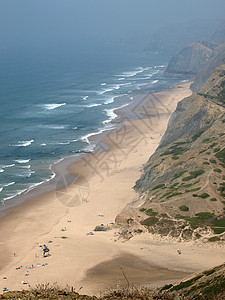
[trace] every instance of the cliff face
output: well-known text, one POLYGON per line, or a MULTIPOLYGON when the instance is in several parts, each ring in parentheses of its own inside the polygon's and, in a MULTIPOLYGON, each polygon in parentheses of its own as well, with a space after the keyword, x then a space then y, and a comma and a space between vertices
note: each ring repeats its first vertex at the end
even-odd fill
POLYGON ((214 51, 210 48, 198 42, 196 42, 189 45, 182 50, 175 56, 170 61, 166 71, 167 74, 184 74, 193 75, 197 74, 199 70, 208 60, 211 56, 213 52, 214 51))
POLYGON ((221 66, 214 71, 208 82, 200 92, 182 100, 173 114, 166 132, 157 150, 145 165, 141 178, 136 182, 135 189, 140 193, 140 197, 145 203, 141 208, 124 213, 117 218, 117 222, 125 228, 124 233, 129 233, 128 238, 140 230, 167 236, 180 240, 201 239, 207 242, 212 236, 216 240, 225 240, 225 216, 224 212, 225 206, 225 129, 225 66, 221 66), (129 214, 129 223, 127 221, 129 214))
POLYGON ((169 63, 168 67, 166 71, 167 74, 196 75, 194 82, 191 86, 192 91, 196 92, 200 90, 207 81, 211 75, 215 68, 225 63, 225 23, 223 20, 216 29, 214 33, 208 40, 208 42, 194 43, 188 46, 181 50, 178 54, 173 57, 169 63))
POLYGON ((214 70, 214 69, 223 64, 225 64, 225 44, 222 44, 216 48, 210 60, 207 61, 202 67, 195 78, 194 82, 191 86, 192 91, 196 92, 200 90, 202 86, 206 83, 209 78, 214 70))

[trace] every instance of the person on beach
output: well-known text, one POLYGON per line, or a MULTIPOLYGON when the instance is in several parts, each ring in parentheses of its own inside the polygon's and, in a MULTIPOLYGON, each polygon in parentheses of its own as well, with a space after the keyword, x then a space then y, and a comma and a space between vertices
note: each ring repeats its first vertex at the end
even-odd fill
POLYGON ((49 249, 44 243, 43 248, 43 257, 47 257, 48 255, 47 254, 49 251, 49 249))

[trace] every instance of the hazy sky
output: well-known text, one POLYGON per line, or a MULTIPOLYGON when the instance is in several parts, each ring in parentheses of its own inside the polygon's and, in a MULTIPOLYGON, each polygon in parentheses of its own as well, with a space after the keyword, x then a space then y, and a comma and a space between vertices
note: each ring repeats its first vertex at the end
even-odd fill
POLYGON ((225 8, 225 0, 0 0, 0 48, 15 47, 25 47, 31 45, 36 46, 65 43, 82 39, 112 39, 116 37, 122 37, 135 31, 140 31, 144 33, 153 31, 165 23, 172 22, 179 22, 199 18, 204 19, 211 18, 215 18, 219 19, 224 18, 225 8))

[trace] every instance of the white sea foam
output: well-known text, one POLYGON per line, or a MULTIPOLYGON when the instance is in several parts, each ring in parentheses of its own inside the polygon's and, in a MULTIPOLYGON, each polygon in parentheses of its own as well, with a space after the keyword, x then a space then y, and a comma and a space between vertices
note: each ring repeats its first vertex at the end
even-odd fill
POLYGON ((96 106, 101 106, 103 104, 96 103, 92 103, 94 104, 90 104, 86 106, 87 108, 98 107, 96 106))
POLYGON ((31 167, 31 165, 21 165, 20 168, 26 169, 30 169, 31 167))
POLYGON ((89 96, 85 96, 81 99, 86 100, 90 97, 89 96))
POLYGON ((156 66, 153 68, 164 68, 168 65, 158 65, 160 66, 156 66))
POLYGON ((29 162, 31 160, 29 159, 25 160, 16 160, 14 161, 20 164, 24 164, 29 162))
POLYGON ((16 165, 14 164, 9 164, 11 165, 5 165, 0 167, 4 169, 6 168, 10 168, 16 165))
POLYGON ((34 141, 34 139, 32 139, 28 141, 19 141, 18 144, 12 146, 22 147, 25 147, 31 145, 34 141))
POLYGON ((20 174, 16 174, 17 177, 26 177, 24 178, 29 177, 27 178, 32 177, 30 176, 36 172, 34 171, 29 171, 31 170, 28 171, 20 174))
POLYGON ((46 146, 46 143, 43 143, 39 146, 46 146))
POLYGON ((51 124, 53 125, 40 125, 39 127, 51 129, 59 130, 63 129, 67 129, 68 127, 68 125, 57 125, 51 124))
POLYGON ((155 80, 150 84, 154 84, 158 82, 160 80, 155 80))
POLYGON ((105 101, 104 104, 106 105, 114 102, 116 97, 111 97, 105 101))
POLYGON ((115 119, 117 116, 114 112, 115 108, 111 109, 107 109, 103 110, 105 111, 107 115, 110 119, 111 120, 115 119))
POLYGON ((89 146, 87 149, 91 151, 95 149, 93 148, 96 146, 92 145, 91 144, 89 140, 90 137, 93 136, 100 134, 106 131, 108 131, 112 129, 113 128, 109 126, 108 128, 104 127, 106 128, 99 129, 99 131, 92 133, 88 133, 90 134, 84 135, 83 138, 82 136, 80 140, 81 140, 86 143, 90 145, 89 146))
POLYGON ((0 168, 0 173, 3 173, 4 171, 5 170, 0 168))
POLYGON ((127 79, 124 77, 122 77, 117 80, 121 81, 127 79))
POLYGON ((105 86, 107 84, 105 83, 101 83, 101 86, 105 86))
POLYGON ((78 127, 74 127, 71 129, 76 130, 78 129, 78 127))
POLYGON ((4 184, 3 187, 4 188, 15 184, 15 182, 9 182, 11 183, 4 184))
POLYGON ((55 145, 68 145, 79 140, 75 139, 67 142, 52 142, 48 144, 55 145))
POLYGON ((81 141, 86 142, 88 144, 90 144, 89 139, 90 135, 91 136, 95 134, 92 133, 85 135, 82 137, 81 136, 81 141))
POLYGON ((149 74, 146 74, 146 76, 150 77, 150 78, 154 75, 159 73, 159 70, 156 70, 156 71, 149 74))
POLYGON ((106 89, 102 91, 99 92, 99 95, 102 95, 108 92, 113 91, 113 88, 109 88, 111 89, 106 89))
POLYGON ((21 190, 17 190, 12 194, 9 195, 11 196, 7 196, 9 197, 3 199, 3 201, 6 201, 11 199, 15 197, 20 195, 21 194, 27 190, 25 189, 21 190))
POLYGON ((62 103, 58 104, 55 103, 51 104, 44 104, 44 109, 47 110, 52 110, 60 107, 66 105, 66 103, 62 103))
POLYGON ((119 84, 120 88, 122 86, 128 86, 134 84, 132 82, 128 82, 128 83, 119 84))
POLYGON ((121 75, 116 75, 122 78, 125 78, 123 77, 127 78, 136 76, 136 75, 144 72, 145 71, 150 69, 152 67, 139 67, 139 68, 133 71, 127 72, 122 73, 121 75))

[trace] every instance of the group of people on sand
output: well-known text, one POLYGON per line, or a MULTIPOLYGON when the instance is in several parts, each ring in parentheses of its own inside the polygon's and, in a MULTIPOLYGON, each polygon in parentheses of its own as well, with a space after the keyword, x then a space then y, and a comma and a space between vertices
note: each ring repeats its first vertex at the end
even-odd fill
POLYGON ((43 247, 42 245, 43 257, 45 257, 49 256, 49 249, 44 243, 43 247))

